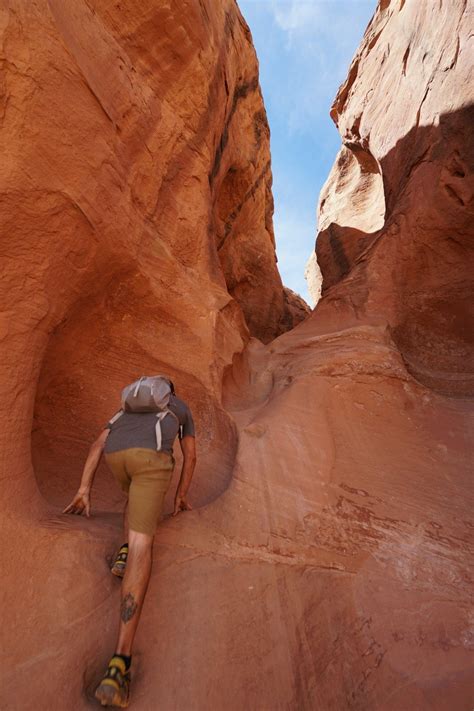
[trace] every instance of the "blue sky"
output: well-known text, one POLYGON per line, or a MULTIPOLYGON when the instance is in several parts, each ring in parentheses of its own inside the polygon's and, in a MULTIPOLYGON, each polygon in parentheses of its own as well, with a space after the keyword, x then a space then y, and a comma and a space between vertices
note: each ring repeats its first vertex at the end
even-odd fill
POLYGON ((340 145, 340 137, 328 113, 339 86, 346 77, 350 63, 376 6, 376 0, 236 0, 250 27, 260 64, 260 79, 271 132, 271 147, 275 209, 274 222, 279 267, 284 283, 311 302, 304 277, 304 267, 313 247, 317 229, 316 214, 318 195, 328 175, 340 145))

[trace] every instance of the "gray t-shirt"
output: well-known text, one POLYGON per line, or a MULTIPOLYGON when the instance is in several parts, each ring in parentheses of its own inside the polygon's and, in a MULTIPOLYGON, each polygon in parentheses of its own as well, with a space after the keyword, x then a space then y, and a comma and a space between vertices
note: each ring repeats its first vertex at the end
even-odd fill
MULTIPOLYGON (((156 450, 157 443, 155 430, 157 422, 156 413, 132 413, 124 412, 114 423, 109 422, 104 426, 111 430, 105 442, 104 453, 110 453, 130 448, 143 448, 156 450)), ((195 436, 195 429, 191 411, 185 402, 172 395, 169 402, 169 408, 178 418, 168 413, 161 421, 162 440, 161 451, 172 453, 175 439, 178 434, 180 439, 186 436, 195 436)))

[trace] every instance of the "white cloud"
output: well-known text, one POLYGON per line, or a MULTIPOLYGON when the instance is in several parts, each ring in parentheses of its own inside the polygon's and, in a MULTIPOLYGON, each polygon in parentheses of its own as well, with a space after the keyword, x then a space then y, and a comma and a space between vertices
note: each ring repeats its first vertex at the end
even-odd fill
POLYGON ((306 31, 317 23, 321 19, 320 3, 308 2, 304 0, 287 0, 284 2, 276 2, 272 2, 271 9, 277 23, 282 29, 290 33, 293 33, 301 30, 306 31))
POLYGON ((376 5, 376 0, 263 0, 257 4, 260 10, 260 22, 265 23, 265 15, 273 23, 280 37, 279 56, 275 54, 273 62, 274 72, 272 79, 275 88, 274 93, 281 112, 286 115, 288 129, 291 134, 317 129, 318 121, 327 115, 340 83, 345 79, 352 56, 362 37, 361 30, 376 5), (285 90, 281 91, 284 82, 285 90))

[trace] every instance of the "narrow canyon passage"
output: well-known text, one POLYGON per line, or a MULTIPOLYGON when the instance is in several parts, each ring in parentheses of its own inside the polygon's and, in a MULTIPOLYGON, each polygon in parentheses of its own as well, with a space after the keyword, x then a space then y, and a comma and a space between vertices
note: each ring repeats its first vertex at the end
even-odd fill
POLYGON ((110 574, 109 561, 121 539, 121 498, 104 466, 98 473, 91 520, 59 514, 75 490, 89 443, 116 409, 120 387, 145 372, 167 372, 196 415, 199 459, 192 491, 193 511, 171 519, 172 489, 155 544, 155 562, 134 653, 132 707, 140 711, 223 710, 470 711, 472 707, 474 491, 472 485, 474 405, 472 385, 473 174, 471 13, 459 0, 434 5, 401 0, 380 1, 331 111, 344 142, 320 200, 317 257, 323 273, 323 297, 314 312, 282 285, 274 257, 269 134, 250 32, 234 0, 155 4, 44 1, 0 11, 6 101, 2 104, 1 243, 7 269, 1 285, 1 384, 2 524, 5 541, 4 651, 0 707, 16 711, 96 708, 93 693, 116 635, 120 585, 110 574))

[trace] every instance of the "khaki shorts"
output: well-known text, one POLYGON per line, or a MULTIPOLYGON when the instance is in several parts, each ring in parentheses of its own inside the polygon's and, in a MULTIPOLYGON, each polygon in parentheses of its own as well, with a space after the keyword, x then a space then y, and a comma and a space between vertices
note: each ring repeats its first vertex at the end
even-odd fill
POLYGON ((170 453, 141 448, 130 448, 121 451, 105 454, 105 460, 113 473, 119 485, 129 496, 128 507, 129 529, 154 536, 161 515, 164 498, 170 484, 174 467, 174 459, 170 453))

